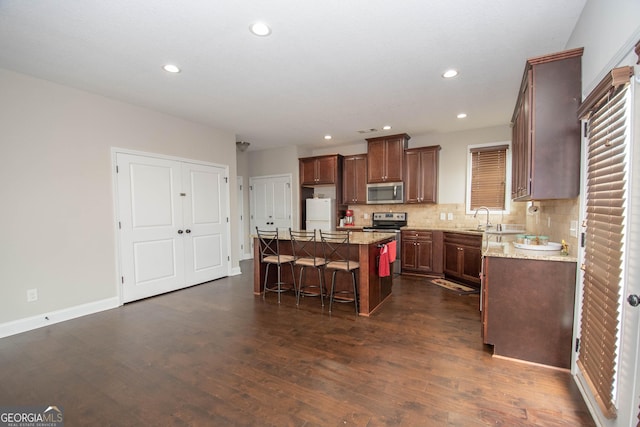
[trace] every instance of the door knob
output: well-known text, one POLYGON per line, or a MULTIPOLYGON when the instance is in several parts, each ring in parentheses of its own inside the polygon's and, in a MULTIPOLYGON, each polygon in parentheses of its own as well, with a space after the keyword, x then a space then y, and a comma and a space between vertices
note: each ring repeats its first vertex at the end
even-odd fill
POLYGON ((628 296, 627 300, 630 305, 634 307, 637 307, 639 304, 640 306, 640 298, 639 296, 635 294, 632 294, 628 296))
POLYGON ((183 234, 183 230, 179 229, 181 230, 178 230, 178 234, 183 234))
POLYGON ((191 233, 191 230, 190 229, 186 229, 185 231, 187 234, 191 233))

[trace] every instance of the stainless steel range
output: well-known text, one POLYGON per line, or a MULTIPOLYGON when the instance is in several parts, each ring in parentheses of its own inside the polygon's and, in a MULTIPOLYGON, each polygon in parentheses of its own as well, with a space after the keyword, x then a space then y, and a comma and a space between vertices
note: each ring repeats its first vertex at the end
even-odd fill
POLYGON ((397 244, 396 251, 396 259, 393 265, 393 271, 395 276, 401 273, 401 228, 407 225, 407 212, 377 212, 373 214, 373 219, 371 227, 363 227, 364 232, 382 231, 387 232, 392 232, 396 234, 396 240, 397 244))

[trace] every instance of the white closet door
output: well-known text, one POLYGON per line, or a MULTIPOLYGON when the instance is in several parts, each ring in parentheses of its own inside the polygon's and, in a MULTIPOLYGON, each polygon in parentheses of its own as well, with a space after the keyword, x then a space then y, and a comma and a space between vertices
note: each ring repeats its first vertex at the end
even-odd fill
POLYGON ((272 211, 272 191, 269 178, 255 177, 250 177, 250 204, 251 218, 250 223, 251 229, 251 233, 255 233, 255 228, 257 227, 261 229, 275 229, 275 227, 271 225, 272 211))
POLYGON ((272 190, 273 204, 273 218, 274 226, 278 228, 283 228, 287 229, 292 226, 292 205, 291 201, 292 197, 291 190, 291 183, 289 177, 280 177, 272 181, 273 186, 272 190))
POLYGON ((185 253, 185 269, 187 286, 226 276, 229 252, 227 246, 227 208, 226 203, 228 186, 224 168, 197 164, 185 163, 183 167, 183 188, 185 192, 184 201, 185 253))
POLYGON ((120 232, 120 252, 122 276, 123 301, 128 302, 160 294, 226 276, 229 268, 228 226, 228 184, 224 167, 200 164, 129 154, 117 153, 116 159, 118 167, 117 177, 120 232))
POLYGON ((119 171, 117 175, 121 236, 120 248, 123 286, 123 301, 128 302, 177 289, 185 285, 184 266, 184 234, 178 234, 183 223, 181 202, 179 196, 181 182, 181 167, 179 162, 118 153, 117 162, 119 171))
POLYGON ((262 229, 288 228, 292 226, 291 177, 290 175, 276 176, 250 177, 250 191, 251 231, 254 234, 256 226, 262 229))

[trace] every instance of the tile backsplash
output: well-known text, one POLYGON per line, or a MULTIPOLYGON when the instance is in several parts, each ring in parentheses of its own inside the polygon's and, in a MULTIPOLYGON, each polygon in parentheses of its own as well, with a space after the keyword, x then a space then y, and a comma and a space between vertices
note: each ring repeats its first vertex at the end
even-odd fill
POLYGON ((569 254, 573 256, 577 256, 578 248, 578 238, 570 234, 571 222, 575 221, 578 235, 582 231, 578 224, 580 204, 580 198, 575 199, 555 200, 547 200, 534 202, 538 209, 536 213, 530 214, 525 211, 526 219, 526 229, 534 234, 545 235, 549 236, 550 241, 560 242, 564 239, 569 246, 569 254))
MULTIPOLYGON (((569 244, 569 254, 577 257, 577 250, 578 238, 571 236, 569 231, 572 221, 578 221, 579 215, 579 198, 566 200, 550 200, 534 202, 539 210, 533 214, 528 213, 528 202, 512 202, 510 214, 490 214, 490 220, 491 224, 525 224, 528 233, 549 236, 550 241, 560 242, 564 239, 569 244)), ((418 227, 449 228, 474 228, 486 222, 486 213, 482 210, 475 219, 473 214, 466 214, 465 204, 441 204, 429 205, 403 204, 401 205, 352 205, 348 207, 354 211, 356 226, 371 226, 373 212, 407 212, 408 225, 418 227)))
MULTIPOLYGON (((408 226, 443 228, 473 228, 486 223, 486 213, 482 210, 475 219, 473 214, 466 214, 464 204, 437 204, 433 205, 403 204, 401 205, 352 205, 348 207, 354 211, 357 226, 370 226, 372 220, 371 216, 373 212, 407 212, 408 226)), ((492 224, 504 223, 515 224, 524 224, 526 204, 522 203, 512 204, 511 214, 490 214, 490 220, 492 224)))

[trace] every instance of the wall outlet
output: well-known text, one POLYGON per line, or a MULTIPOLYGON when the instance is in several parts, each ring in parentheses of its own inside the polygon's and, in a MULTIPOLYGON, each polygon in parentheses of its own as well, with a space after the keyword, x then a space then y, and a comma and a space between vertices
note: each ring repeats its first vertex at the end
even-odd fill
POLYGON ((365 213, 367 212, 363 213, 363 219, 369 219, 370 216, 369 213, 365 213))
POLYGON ((35 289, 28 289, 27 292, 27 302, 33 302, 38 300, 38 293, 37 288, 33 288, 35 289))
POLYGON ((444 220, 442 221, 446 220, 446 213, 442 212, 440 214, 440 220, 444 220))
POLYGON ((450 221, 454 220, 453 219, 453 213, 448 213, 447 215, 447 219, 450 221))

